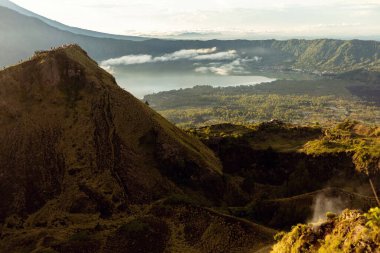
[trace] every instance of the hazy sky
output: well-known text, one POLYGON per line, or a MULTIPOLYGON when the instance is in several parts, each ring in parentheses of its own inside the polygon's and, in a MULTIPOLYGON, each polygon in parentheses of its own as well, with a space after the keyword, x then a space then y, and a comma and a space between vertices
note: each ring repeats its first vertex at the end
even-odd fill
POLYGON ((105 1, 93 0, 40 0, 36 1, 28 0, 13 0, 16 4, 46 17, 59 21, 68 25, 105 32, 119 34, 144 35, 159 35, 184 32, 227 33, 239 34, 243 37, 248 34, 269 35, 273 34, 289 36, 341 36, 380 35, 380 0, 244 0, 110 0, 105 1))

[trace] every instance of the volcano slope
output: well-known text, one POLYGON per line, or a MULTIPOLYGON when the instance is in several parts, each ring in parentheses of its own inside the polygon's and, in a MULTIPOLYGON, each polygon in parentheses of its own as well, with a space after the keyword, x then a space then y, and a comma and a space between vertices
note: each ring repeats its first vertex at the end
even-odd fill
POLYGON ((221 163, 214 153, 197 139, 181 131, 127 92, 118 87, 113 77, 102 69, 77 45, 69 45, 49 51, 40 51, 27 61, 0 72, 0 217, 1 229, 0 252, 248 252, 270 244, 275 231, 252 223, 213 211, 204 206, 217 206, 225 203, 225 192, 228 186, 222 174, 221 163))

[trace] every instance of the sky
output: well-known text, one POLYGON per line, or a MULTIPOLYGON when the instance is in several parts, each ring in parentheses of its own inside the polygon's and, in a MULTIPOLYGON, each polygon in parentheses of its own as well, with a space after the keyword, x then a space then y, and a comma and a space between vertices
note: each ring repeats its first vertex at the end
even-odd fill
POLYGON ((46 17, 68 25, 103 32, 126 35, 137 35, 163 37, 168 36, 193 33, 217 37, 228 36, 240 38, 289 37, 343 37, 380 36, 380 0, 241 0, 109 0, 105 1, 93 0, 40 0, 36 1, 28 0, 13 0, 13 2, 27 9, 46 17))

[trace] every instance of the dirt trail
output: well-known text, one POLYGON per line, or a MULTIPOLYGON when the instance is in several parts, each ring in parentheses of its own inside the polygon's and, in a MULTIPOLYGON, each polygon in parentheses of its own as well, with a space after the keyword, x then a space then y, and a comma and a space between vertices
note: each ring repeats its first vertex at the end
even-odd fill
POLYGON ((330 187, 328 187, 323 189, 303 194, 285 198, 281 198, 266 200, 263 202, 285 202, 294 200, 298 200, 302 199, 323 193, 327 193, 339 195, 343 195, 349 198, 353 198, 355 197, 365 199, 370 202, 373 202, 377 200, 375 199, 377 198, 364 195, 357 193, 347 191, 340 188, 330 187))

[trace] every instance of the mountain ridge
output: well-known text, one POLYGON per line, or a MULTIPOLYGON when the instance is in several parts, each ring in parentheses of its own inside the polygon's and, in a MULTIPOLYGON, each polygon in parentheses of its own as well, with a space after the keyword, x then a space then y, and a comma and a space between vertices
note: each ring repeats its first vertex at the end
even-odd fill
POLYGON ((44 50, 64 44, 76 43, 82 47, 98 62, 112 58, 116 58, 128 55, 148 54, 154 56, 158 56, 185 49, 210 48, 216 47, 220 51, 236 50, 239 55, 250 58, 261 57, 262 61, 249 63, 249 70, 253 72, 259 70, 285 70, 315 72, 319 74, 325 73, 330 74, 342 73, 359 69, 378 72, 380 68, 380 42, 372 41, 320 39, 316 40, 251 40, 235 40, 229 41, 217 40, 201 41, 148 39, 143 41, 132 41, 107 38, 98 38, 76 34, 58 29, 48 25, 39 19, 27 16, 0 6, 1 21, 0 32, 5 35, 0 41, 0 46, 3 50, 3 56, 0 60, 0 65, 9 65, 29 56, 36 50, 44 50))
POLYGON ((68 26, 54 20, 49 19, 23 8, 12 2, 8 0, 0 0, 0 6, 2 6, 20 13, 21 14, 32 17, 37 18, 47 24, 58 29, 71 32, 79 35, 83 35, 100 38, 109 38, 123 40, 128 40, 139 41, 147 39, 147 38, 135 36, 119 35, 105 33, 74 27, 68 26))

